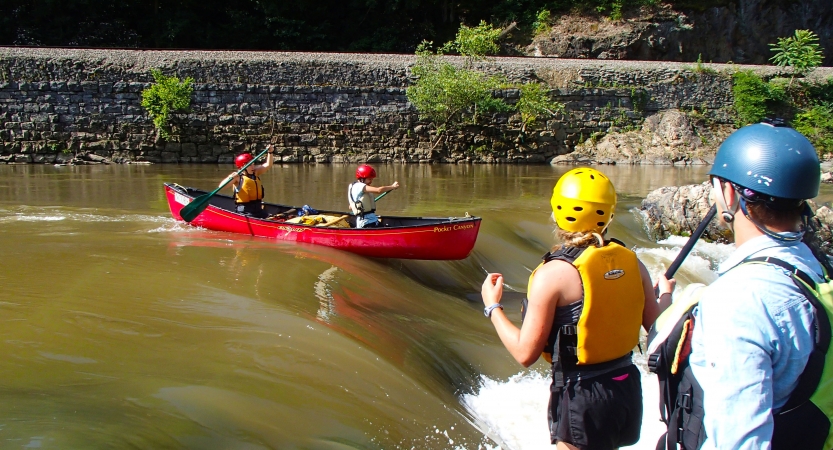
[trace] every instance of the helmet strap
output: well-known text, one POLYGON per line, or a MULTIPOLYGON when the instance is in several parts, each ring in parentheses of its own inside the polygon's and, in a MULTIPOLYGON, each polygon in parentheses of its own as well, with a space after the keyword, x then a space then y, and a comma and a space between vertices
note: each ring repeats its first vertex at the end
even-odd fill
MULTIPOLYGON (((715 199, 721 211, 721 217, 727 225, 730 230, 734 233, 733 224, 734 217, 738 210, 739 202, 736 201, 731 209, 729 208, 725 199, 722 183, 718 177, 714 177, 712 181, 715 192, 715 199)), ((735 198, 740 197, 735 193, 733 187, 733 195, 735 198)))
POLYGON ((599 239, 600 245, 600 246, 604 246, 604 241, 601 237, 601 235, 604 235, 612 222, 614 215, 611 211, 610 218, 605 226, 600 230, 598 234, 594 233, 598 236, 597 239, 599 239))
POLYGON ((802 216, 802 224, 803 222, 802 230, 797 232, 790 232, 778 233, 770 230, 751 217, 748 212, 746 199, 741 196, 739 202, 740 208, 745 217, 760 231, 771 238, 783 242, 796 242, 801 240, 804 235, 808 218, 805 212, 802 216))

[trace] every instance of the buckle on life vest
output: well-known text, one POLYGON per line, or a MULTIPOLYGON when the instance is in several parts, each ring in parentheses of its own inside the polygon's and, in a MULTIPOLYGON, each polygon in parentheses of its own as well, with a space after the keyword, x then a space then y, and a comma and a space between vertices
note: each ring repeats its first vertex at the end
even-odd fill
POLYGON ((574 325, 563 325, 561 329, 561 333, 566 336, 570 336, 578 334, 577 333, 577 327, 574 325))
POLYGON ((565 346, 564 349, 567 353, 573 356, 577 356, 578 352, 577 351, 577 347, 573 346, 565 346))
POLYGON ((653 354, 649 355, 647 363, 650 372, 655 373, 657 373, 659 364, 660 355, 658 352, 653 354))
POLYGON ((684 409, 687 412, 691 412, 692 403, 691 394, 692 393, 686 393, 682 395, 681 394, 679 401, 677 402, 677 406, 684 409))

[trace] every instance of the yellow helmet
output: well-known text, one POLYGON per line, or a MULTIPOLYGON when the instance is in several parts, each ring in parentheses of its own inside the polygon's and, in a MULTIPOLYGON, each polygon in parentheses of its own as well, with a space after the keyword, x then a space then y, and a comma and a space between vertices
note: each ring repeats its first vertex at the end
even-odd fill
POLYGON ((564 174, 557 182, 554 188, 551 203, 554 217, 559 228, 571 232, 591 232, 602 233, 612 219, 617 200, 615 189, 611 181, 601 171, 584 167, 571 170, 564 174))

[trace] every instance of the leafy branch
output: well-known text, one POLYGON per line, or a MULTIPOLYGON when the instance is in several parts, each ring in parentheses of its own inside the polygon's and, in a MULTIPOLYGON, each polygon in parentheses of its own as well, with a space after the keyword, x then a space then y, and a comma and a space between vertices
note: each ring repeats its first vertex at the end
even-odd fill
POLYGON ((170 138, 169 114, 178 111, 187 111, 190 107, 193 90, 193 79, 189 77, 182 81, 175 77, 163 75, 159 69, 154 69, 150 72, 156 82, 141 92, 142 100, 141 104, 148 112, 160 136, 165 139, 170 138))

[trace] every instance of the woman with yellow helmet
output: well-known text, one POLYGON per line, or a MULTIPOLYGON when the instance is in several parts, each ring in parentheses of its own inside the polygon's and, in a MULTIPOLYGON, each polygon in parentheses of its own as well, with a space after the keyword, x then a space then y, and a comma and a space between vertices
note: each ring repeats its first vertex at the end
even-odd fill
POLYGON ((670 295, 657 299, 647 270, 632 251, 615 239, 606 240, 604 236, 612 219, 617 200, 612 182, 600 171, 589 168, 578 168, 567 172, 556 183, 551 201, 559 242, 530 276, 520 330, 507 318, 500 303, 504 279, 500 273, 490 273, 483 284, 481 293, 486 307, 484 312, 494 325, 502 342, 517 361, 527 368, 542 355, 553 366, 548 419, 552 443, 560 449, 612 449, 637 443, 643 414, 640 375, 631 358, 632 350, 637 346, 641 327, 648 329, 662 310, 670 304, 670 295))

